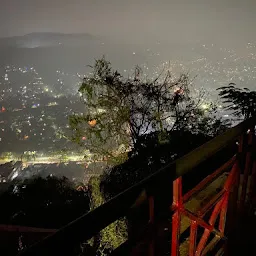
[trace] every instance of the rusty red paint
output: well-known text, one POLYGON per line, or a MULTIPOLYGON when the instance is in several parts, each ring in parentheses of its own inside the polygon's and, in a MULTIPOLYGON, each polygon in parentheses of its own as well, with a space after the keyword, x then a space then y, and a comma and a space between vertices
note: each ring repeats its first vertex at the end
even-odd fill
POLYGON ((177 207, 177 208, 182 207, 183 202, 182 193, 182 178, 180 177, 174 181, 173 184, 173 205, 177 207))
POLYGON ((181 215, 181 209, 183 208, 182 193, 182 178, 180 177, 173 182, 173 207, 177 208, 176 209, 176 210, 172 217, 172 236, 171 255, 174 256, 178 256, 179 254, 179 239, 180 235, 181 215))
POLYGON ((229 192, 226 192, 225 197, 224 195, 223 203, 221 208, 220 217, 219 225, 219 229, 223 236, 224 234, 226 220, 227 208, 228 206, 229 192))
POLYGON ((174 212, 172 219, 172 246, 171 255, 179 255, 179 241, 180 229, 181 213, 191 219, 190 235, 189 250, 189 256, 201 255, 201 254, 205 248, 211 232, 213 232, 220 238, 224 236, 224 231, 225 227, 226 217, 229 195, 231 188, 236 182, 237 172, 239 171, 237 157, 235 156, 215 171, 212 175, 210 175, 201 182, 193 189, 190 191, 182 198, 182 180, 183 179, 179 178, 173 182, 173 200, 172 209, 174 212), (184 208, 183 202, 188 199, 193 195, 201 190, 222 172, 232 166, 232 168, 226 181, 223 190, 216 195, 202 208, 201 208, 197 214, 192 213, 184 208), (197 246, 196 245, 197 233, 197 229, 198 225, 205 229, 203 234, 197 246), (209 224, 201 218, 214 206, 209 222, 209 224), (219 214, 220 215, 219 230, 217 230, 213 227, 219 214))
MULTIPOLYGON (((172 219, 172 255, 179 255, 179 245, 180 227, 181 215, 184 215, 191 219, 189 246, 189 256, 200 256, 205 249, 211 232, 213 232, 220 240, 224 235, 225 227, 229 196, 233 186, 235 186, 239 182, 240 170, 237 156, 234 156, 222 166, 219 168, 212 174, 207 177, 194 188, 190 191, 182 198, 182 179, 180 178, 174 181, 173 186, 173 200, 172 209, 174 212, 172 219), (224 188, 217 194, 202 208, 195 214, 184 208, 183 202, 187 200, 196 193, 201 190, 222 172, 233 166, 224 185, 224 188), (198 225, 204 228, 204 232, 197 245, 196 245, 198 225), (207 222, 201 218, 213 207, 212 213, 208 222, 207 222), (220 222, 219 220, 218 230, 216 230, 214 226, 218 216, 220 216, 220 222)), ((242 147, 240 141, 240 149, 242 147)))
POLYGON ((173 214, 172 219, 172 237, 171 252, 171 256, 179 256, 179 246, 180 228, 181 214, 180 210, 178 210, 173 214))
POLYGON ((224 190, 226 191, 230 191, 231 188, 235 181, 236 177, 236 175, 239 171, 239 165, 238 161, 236 161, 232 168, 232 169, 224 185, 224 190))
POLYGON ((221 207, 223 203, 223 199, 221 199, 215 206, 214 208, 211 216, 209 222, 211 228, 205 229, 203 234, 198 244, 198 246, 195 255, 197 256, 201 255, 202 252, 209 238, 211 231, 215 230, 214 229, 214 225, 216 221, 218 214, 220 213, 221 207))
POLYGON ((203 218, 199 217, 187 210, 183 209, 182 214, 186 216, 192 220, 196 221, 198 225, 199 226, 200 226, 211 231, 211 233, 214 229, 214 227, 213 227, 202 219, 203 218))
POLYGON ((189 256, 194 256, 195 254, 196 246, 197 230, 197 225, 198 227, 197 221, 193 220, 191 222, 190 231, 189 248, 189 256))

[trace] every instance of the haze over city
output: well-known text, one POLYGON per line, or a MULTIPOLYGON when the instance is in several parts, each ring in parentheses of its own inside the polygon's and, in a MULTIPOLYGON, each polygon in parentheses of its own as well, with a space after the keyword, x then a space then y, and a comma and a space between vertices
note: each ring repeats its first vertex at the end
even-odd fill
MULTIPOLYGON (((208 1, 196 0, 192 2, 187 0, 179 1, 167 1, 163 0, 157 1, 100 1, 49 1, 9 1, 5 0, 1 2, 0 19, 1 24, 0 37, 11 37, 22 36, 32 33, 36 33, 22 38, 13 38, 5 44, 18 46, 24 48, 11 52, 1 50, 1 68, 5 64, 14 62, 29 65, 36 63, 40 57, 46 77, 58 67, 71 70, 62 70, 66 72, 86 72, 85 66, 91 63, 93 59, 105 54, 119 70, 132 68, 136 65, 158 66, 167 61, 196 61, 206 57, 199 66, 222 64, 219 69, 228 69, 238 74, 242 77, 248 74, 243 72, 242 64, 249 64, 252 70, 255 51, 254 44, 256 35, 253 33, 256 20, 254 13, 256 3, 252 0, 240 1, 236 0, 216 1, 208 1), (56 46, 57 41, 51 43, 52 34, 42 35, 37 33, 62 33, 69 34, 69 42, 61 46, 74 48, 72 49, 33 49, 38 48, 56 46), (234 67, 230 67, 228 61, 235 59, 234 67)), ((195 70, 201 82, 205 75, 203 70, 195 70)), ((190 70, 191 66, 187 64, 184 69, 190 70)), ((203 86, 209 87, 215 86, 207 83, 203 86)))
POLYGON ((57 151, 64 147, 76 150, 76 146, 59 135, 70 128, 67 121, 69 115, 74 112, 83 112, 84 107, 81 103, 77 92, 81 78, 91 71, 88 65, 92 65, 95 59, 105 56, 119 72, 125 76, 133 75, 135 65, 141 66, 146 77, 156 77, 164 70, 169 69, 174 76, 187 71, 192 77, 196 77, 194 83, 197 88, 203 87, 207 91, 209 99, 216 99, 216 88, 227 85, 232 82, 242 87, 254 88, 256 77, 256 61, 255 34, 253 30, 256 19, 254 12, 256 5, 255 1, 192 1, 119 1, 42 1, 38 2, 27 0, 21 1, 5 0, 1 2, 0 17, 0 46, 1 122, 1 152, 12 152, 19 155, 26 151, 35 152, 57 151))

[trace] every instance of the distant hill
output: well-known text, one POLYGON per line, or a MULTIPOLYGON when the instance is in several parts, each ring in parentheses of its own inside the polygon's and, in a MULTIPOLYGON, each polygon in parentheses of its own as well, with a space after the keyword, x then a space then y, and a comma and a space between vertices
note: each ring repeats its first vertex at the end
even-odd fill
MULTIPOLYGON (((8 65, 12 65, 16 67, 34 67, 47 84, 55 84, 58 78, 56 72, 59 70, 73 75, 80 74, 85 74, 90 70, 88 66, 93 64, 95 59, 101 58, 104 54, 115 68, 126 76, 133 73, 132 69, 137 65, 141 66, 149 76, 156 75, 156 71, 161 72, 163 68, 162 63, 168 65, 168 61, 176 66, 172 68, 173 73, 190 72, 191 76, 198 76, 197 82, 199 86, 207 87, 212 89, 230 83, 230 70, 233 69, 235 76, 233 81, 239 82, 240 77, 243 75, 245 81, 244 85, 250 88, 254 86, 254 76, 251 72, 243 71, 244 66, 252 67, 254 63, 255 48, 248 49, 248 45, 241 46, 234 51, 222 44, 212 44, 200 43, 200 39, 194 42, 184 40, 179 42, 175 39, 168 41, 161 41, 160 37, 150 41, 145 40, 144 44, 137 44, 135 35, 129 35, 129 42, 123 38, 118 40, 110 36, 97 36, 87 33, 76 34, 52 33, 31 33, 26 35, 7 38, 0 38, 0 83, 5 73, 4 67, 8 65), (242 74, 238 74, 236 70, 241 70, 242 74), (184 71, 183 65, 178 63, 184 63, 184 71), (151 70, 156 67, 159 69, 151 70)), ((76 83, 76 79, 71 78, 70 81, 64 81, 66 86, 74 87, 76 83)), ((22 82, 17 79, 17 83, 22 82)))
POLYGON ((23 36, 19 36, 4 38, 0 38, 0 47, 9 47, 26 48, 49 47, 60 45, 73 46, 78 46, 87 43, 87 42, 98 41, 101 39, 97 37, 87 33, 75 34, 53 33, 48 32, 46 33, 42 33, 37 32, 33 33, 27 34, 23 36))
POLYGON ((131 69, 138 65, 157 66, 163 61, 176 59, 178 57, 185 56, 189 58, 193 54, 190 47, 188 47, 186 42, 158 44, 157 40, 150 42, 145 41, 145 44, 138 44, 125 41, 125 39, 117 40, 111 37, 95 36, 88 33, 69 34, 59 33, 37 33, 28 34, 23 36, 18 36, 7 38, 0 38, 0 77, 2 68, 7 65, 14 65, 19 67, 28 66, 34 66, 39 73, 46 79, 46 82, 52 83, 55 78, 53 74, 58 70, 76 74, 77 72, 84 73, 88 71, 88 65, 93 64, 95 59, 101 58, 104 54, 112 63, 114 68, 117 68, 121 72, 125 70, 130 74, 132 73, 131 69))
MULTIPOLYGON (((130 70, 128 69, 134 68, 136 64, 140 64, 147 61, 146 54, 142 51, 147 47, 138 47, 131 44, 126 44, 117 42, 111 38, 106 38, 92 35, 87 33, 77 34, 49 33, 32 33, 22 36, 18 36, 6 38, 0 38, 0 76, 3 76, 4 72, 4 67, 8 65, 13 65, 17 67, 34 67, 46 83, 55 83, 57 79, 56 74, 57 70, 65 71, 67 73, 75 74, 77 73, 84 74, 89 70, 88 65, 92 65, 95 59, 101 58, 104 55, 112 62, 114 67, 121 71, 125 69, 130 70), (136 55, 132 54, 136 51, 136 55)), ((70 86, 74 86, 72 83, 70 86)))

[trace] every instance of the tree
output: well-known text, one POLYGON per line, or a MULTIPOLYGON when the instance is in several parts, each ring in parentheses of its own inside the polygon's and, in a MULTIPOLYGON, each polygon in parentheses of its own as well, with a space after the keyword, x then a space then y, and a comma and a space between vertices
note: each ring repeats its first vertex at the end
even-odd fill
MULTIPOLYGON (((97 202, 92 209, 128 187, 144 178, 164 164, 174 159, 175 155, 181 155, 188 151, 191 138, 193 137, 193 147, 206 141, 198 138, 205 132, 207 138, 223 131, 227 127, 216 114, 216 108, 213 103, 208 103, 205 109, 204 93, 200 91, 196 97, 191 94, 196 92, 188 74, 182 74, 177 78, 173 77, 169 71, 164 72, 154 79, 143 79, 142 70, 137 66, 132 77, 125 78, 117 71, 113 70, 109 62, 103 58, 96 61, 91 74, 83 79, 79 91, 86 110, 85 114, 77 114, 70 116, 70 126, 72 133, 72 140, 82 146, 88 149, 98 157, 107 157, 112 168, 106 170, 101 178, 92 178, 90 189, 92 202, 97 202), (175 149, 174 145, 179 146, 179 151, 175 149), (186 135, 187 140, 180 141, 186 135), (175 136, 180 139, 174 141, 175 136)), ((93 244, 102 252, 112 249, 116 240, 110 237, 118 237, 117 229, 113 223, 93 240, 93 244)), ((122 221, 116 227, 126 227, 122 221)), ((124 231, 119 240, 123 240, 126 235, 124 231)))
POLYGON ((226 105, 226 110, 231 110, 235 116, 239 117, 243 116, 244 119, 247 119, 252 116, 256 114, 256 91, 251 91, 247 88, 243 88, 243 89, 235 87, 233 82, 228 85, 230 86, 222 87, 221 87, 216 90, 220 90, 219 95, 223 101, 226 105))
POLYGON ((142 70, 138 67, 135 68, 135 72, 133 77, 124 78, 118 71, 113 70, 109 62, 103 58, 96 61, 90 76, 84 78, 80 87, 79 92, 86 107, 86 113, 72 115, 69 120, 72 133, 72 140, 96 154, 106 157, 116 164, 124 162, 127 158, 127 152, 135 149, 139 147, 139 138, 142 136, 151 132, 157 132, 159 143, 165 142, 165 136, 168 131, 181 130, 193 130, 195 133, 200 132, 201 126, 213 126, 218 120, 212 116, 216 110, 210 105, 207 111, 202 109, 203 99, 202 91, 196 98, 191 96, 191 91, 193 90, 192 81, 187 74, 182 74, 177 78, 173 77, 169 71, 163 72, 155 79, 143 79, 142 70))

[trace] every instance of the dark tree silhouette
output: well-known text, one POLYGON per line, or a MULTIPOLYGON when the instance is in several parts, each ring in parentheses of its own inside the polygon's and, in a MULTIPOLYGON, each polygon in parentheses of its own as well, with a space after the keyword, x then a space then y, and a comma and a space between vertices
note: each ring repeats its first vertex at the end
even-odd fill
POLYGON ((223 101, 226 105, 226 109, 232 111, 235 116, 239 117, 243 116, 244 120, 256 114, 256 91, 251 91, 247 88, 243 88, 243 89, 235 87, 235 83, 230 83, 229 86, 223 87, 218 88, 217 90, 220 90, 219 95, 223 101))
POLYGON ((4 207, 1 209, 0 216, 1 224, 7 224, 27 226, 43 228, 59 228, 83 214, 89 210, 89 199, 87 191, 77 191, 74 185, 66 178, 62 178, 48 177, 45 179, 39 177, 34 179, 28 180, 11 185, 7 191, 0 195, 0 200, 2 205, 8 205, 8 207, 4 207))
POLYGON ((101 186, 105 199, 108 200, 148 176, 167 164, 184 155, 193 149, 201 145, 213 137, 202 133, 198 134, 194 134, 189 131, 183 131, 175 131, 169 132, 166 137, 167 142, 163 144, 159 144, 158 139, 158 133, 151 133, 140 138, 140 148, 130 152, 130 157, 125 163, 105 170, 102 176, 101 182, 101 186))
MULTIPOLYGON (((62 178, 48 177, 45 179, 39 177, 33 179, 22 181, 16 181, 11 185, 7 191, 3 192, 0 196, 0 202, 3 207, 1 207, 0 218, 1 224, 23 226, 40 228, 57 229, 65 225, 89 211, 89 198, 88 191, 81 189, 78 191, 75 185, 66 178, 62 178)), ((24 240, 21 233, 19 237, 17 233, 6 236, 10 239, 7 239, 0 244, 0 250, 5 251, 5 255, 16 255, 19 249, 27 247, 38 240, 43 238, 43 235, 26 233, 24 240)), ((69 255, 77 255, 81 250, 79 243, 74 249, 76 253, 69 255)), ((83 250, 89 250, 89 246, 83 246, 83 250)))
POLYGON ((214 114, 216 110, 212 103, 207 110, 203 109, 204 97, 203 92, 199 92, 197 97, 192 97, 191 91, 195 92, 192 81, 188 74, 182 74, 177 78, 171 75, 170 71, 162 72, 156 79, 145 79, 140 68, 136 66, 134 76, 125 78, 117 71, 113 70, 109 62, 103 58, 96 61, 91 74, 83 79, 79 91, 86 108, 84 115, 76 114, 70 117, 70 125, 72 132, 72 140, 81 145, 87 148, 92 152, 116 160, 114 164, 122 162, 127 159, 127 152, 139 146, 139 137, 155 131, 159 136, 160 143, 165 141, 165 136, 168 131, 181 130, 193 130, 195 134, 205 129, 204 126, 215 126, 220 124, 219 120, 214 114))

